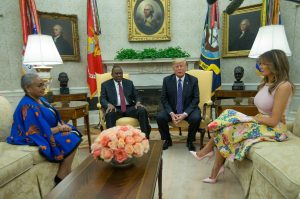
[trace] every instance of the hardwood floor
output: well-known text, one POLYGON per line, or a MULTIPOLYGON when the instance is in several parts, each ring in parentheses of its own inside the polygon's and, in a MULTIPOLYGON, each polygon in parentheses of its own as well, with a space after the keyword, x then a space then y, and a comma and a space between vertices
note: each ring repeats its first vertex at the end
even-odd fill
MULTIPOLYGON (((209 198, 216 199, 220 198, 225 199, 238 199, 243 198, 243 194, 242 189, 238 181, 228 168, 225 169, 225 174, 220 178, 216 184, 207 184, 202 182, 201 180, 209 176, 210 172, 213 162, 213 158, 209 161, 206 159, 202 161, 199 161, 194 158, 186 148, 184 143, 174 143, 173 146, 163 152, 163 181, 162 185, 163 191, 163 199, 188 199, 209 198)), ((80 158, 85 158, 88 154, 87 148, 79 149, 80 158)), ((156 192, 153 198, 158 199, 157 186, 156 185, 156 192)))

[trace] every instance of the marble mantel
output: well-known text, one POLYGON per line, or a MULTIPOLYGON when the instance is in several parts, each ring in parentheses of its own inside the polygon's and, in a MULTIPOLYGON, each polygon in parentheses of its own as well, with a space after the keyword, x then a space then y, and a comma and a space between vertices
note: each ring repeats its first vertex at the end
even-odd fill
MULTIPOLYGON (((169 74, 173 73, 172 66, 173 59, 166 58, 164 59, 154 59, 132 60, 103 60, 103 64, 105 64, 107 68, 107 71, 111 71, 113 65, 118 65, 122 67, 124 73, 129 73, 131 79, 134 83, 137 88, 161 88, 163 78, 169 74)), ((199 62, 199 58, 186 58, 188 65, 188 70, 195 69, 195 63, 199 62)))

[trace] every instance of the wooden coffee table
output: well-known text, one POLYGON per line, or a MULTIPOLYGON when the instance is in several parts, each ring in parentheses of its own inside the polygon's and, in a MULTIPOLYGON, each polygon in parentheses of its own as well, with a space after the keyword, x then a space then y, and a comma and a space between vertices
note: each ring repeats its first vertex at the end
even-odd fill
POLYGON ((73 171, 46 196, 47 199, 72 199, 117 199, 151 199, 154 195, 156 183, 158 180, 159 198, 162 199, 162 149, 163 143, 160 139, 156 141, 150 141, 150 149, 148 153, 141 157, 134 160, 134 164, 127 168, 114 168, 109 164, 101 161, 97 161, 90 155, 73 171))

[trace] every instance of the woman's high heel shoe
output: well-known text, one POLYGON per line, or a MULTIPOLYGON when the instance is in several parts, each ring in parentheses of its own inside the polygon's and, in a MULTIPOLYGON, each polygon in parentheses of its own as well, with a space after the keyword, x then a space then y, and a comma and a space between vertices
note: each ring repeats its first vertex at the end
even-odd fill
POLYGON ((204 159, 205 158, 209 157, 210 158, 214 155, 214 151, 212 151, 201 157, 198 157, 196 152, 194 151, 190 151, 190 152, 196 159, 200 161, 204 159))
POLYGON ((215 184, 217 181, 218 176, 222 174, 224 174, 225 169, 224 166, 222 166, 219 171, 216 177, 217 178, 213 178, 215 179, 209 177, 202 180, 202 182, 206 183, 215 184))

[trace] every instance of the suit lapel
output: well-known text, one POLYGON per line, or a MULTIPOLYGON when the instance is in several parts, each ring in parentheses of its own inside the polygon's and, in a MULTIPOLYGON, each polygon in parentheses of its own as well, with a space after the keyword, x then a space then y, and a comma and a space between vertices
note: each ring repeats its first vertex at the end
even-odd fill
POLYGON ((113 101, 114 100, 113 104, 116 105, 118 100, 117 98, 117 94, 114 80, 112 79, 111 79, 109 88, 110 87, 111 88, 109 92, 111 93, 112 97, 113 101))
POLYGON ((188 75, 186 73, 185 76, 183 84, 183 92, 182 96, 183 100, 182 103, 184 104, 186 96, 187 96, 188 88, 190 83, 190 79, 188 75))

